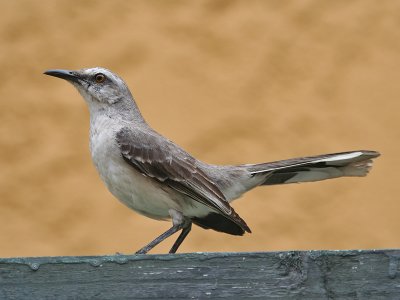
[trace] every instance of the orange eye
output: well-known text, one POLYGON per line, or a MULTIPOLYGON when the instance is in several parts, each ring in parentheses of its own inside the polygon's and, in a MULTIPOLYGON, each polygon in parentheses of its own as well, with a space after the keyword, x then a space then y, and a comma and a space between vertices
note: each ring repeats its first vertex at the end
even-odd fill
POLYGON ((100 73, 99 73, 95 75, 95 80, 97 83, 101 83, 105 81, 106 77, 104 74, 100 73))

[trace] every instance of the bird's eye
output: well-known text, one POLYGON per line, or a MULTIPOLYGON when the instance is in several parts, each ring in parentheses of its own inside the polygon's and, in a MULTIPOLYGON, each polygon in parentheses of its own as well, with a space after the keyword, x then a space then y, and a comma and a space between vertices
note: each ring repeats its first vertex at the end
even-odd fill
POLYGON ((97 83, 101 83, 105 81, 106 77, 105 75, 101 73, 97 73, 94 78, 97 83))

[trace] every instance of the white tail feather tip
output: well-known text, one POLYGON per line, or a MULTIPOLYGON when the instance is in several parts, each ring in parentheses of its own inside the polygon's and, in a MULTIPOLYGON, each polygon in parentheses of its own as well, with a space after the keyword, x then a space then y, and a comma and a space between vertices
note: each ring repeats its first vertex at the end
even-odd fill
POLYGON ((344 174, 344 176, 366 176, 371 168, 373 163, 374 162, 370 159, 367 160, 351 163, 344 167, 343 168, 342 170, 344 174))

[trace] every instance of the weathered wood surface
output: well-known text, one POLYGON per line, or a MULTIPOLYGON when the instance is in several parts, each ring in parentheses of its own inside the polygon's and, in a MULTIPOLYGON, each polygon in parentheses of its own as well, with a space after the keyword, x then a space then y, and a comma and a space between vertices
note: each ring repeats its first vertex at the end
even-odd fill
POLYGON ((98 299, 179 298, 183 299, 226 298, 331 299, 400 299, 400 279, 399 268, 400 250, 373 250, 357 251, 304 251, 248 253, 202 253, 167 255, 122 255, 91 257, 59 257, 13 258, 0 259, 0 299, 98 299))

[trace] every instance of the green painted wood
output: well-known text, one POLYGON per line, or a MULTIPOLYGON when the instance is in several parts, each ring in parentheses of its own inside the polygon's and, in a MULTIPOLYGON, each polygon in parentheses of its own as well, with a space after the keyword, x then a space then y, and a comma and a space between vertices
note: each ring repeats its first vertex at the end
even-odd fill
POLYGON ((192 299, 223 298, 329 299, 400 299, 400 277, 399 268, 400 250, 353 250, 349 251, 303 251, 248 253, 200 253, 165 255, 121 255, 90 257, 56 257, 10 258, 0 259, 0 299, 106 299, 171 298, 192 299))

